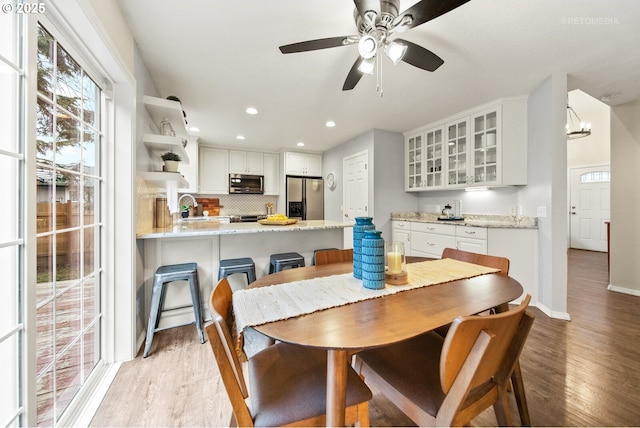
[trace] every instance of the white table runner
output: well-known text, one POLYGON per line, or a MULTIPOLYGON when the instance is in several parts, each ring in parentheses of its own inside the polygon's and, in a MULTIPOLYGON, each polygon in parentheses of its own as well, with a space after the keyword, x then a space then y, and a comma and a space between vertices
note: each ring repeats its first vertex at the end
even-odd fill
POLYGON ((397 293, 426 286, 498 272, 500 270, 451 259, 442 259, 408 264, 407 268, 409 283, 405 285, 386 285, 384 289, 373 290, 363 287, 361 280, 354 278, 352 273, 315 278, 276 285, 239 290, 233 293, 233 306, 235 315, 237 332, 240 337, 245 327, 254 326, 311 313, 321 310, 397 293))

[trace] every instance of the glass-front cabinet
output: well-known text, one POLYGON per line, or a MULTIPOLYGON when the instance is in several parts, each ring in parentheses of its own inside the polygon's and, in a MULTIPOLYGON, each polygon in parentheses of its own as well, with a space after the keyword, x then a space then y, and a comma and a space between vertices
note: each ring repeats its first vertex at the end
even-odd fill
POLYGON ((444 186, 443 173, 444 175, 443 164, 443 138, 444 131, 442 127, 441 127, 425 131, 424 151, 426 160, 424 165, 425 187, 429 189, 439 188, 444 186))
POLYGON ((527 97, 512 97, 498 100, 443 119, 405 133, 405 191, 421 191, 447 189, 457 189, 477 186, 484 187, 491 187, 513 185, 523 185, 527 183, 527 133, 526 129, 527 105, 527 97))
POLYGON ((465 185, 469 182, 468 165, 468 119, 465 118, 448 124, 446 127, 447 133, 447 186, 465 185))
POLYGON ((422 188, 424 184, 423 173, 423 133, 418 133, 413 135, 408 136, 406 140, 406 190, 418 190, 422 188))
POLYGON ((422 132, 408 135, 405 141, 406 147, 406 191, 412 191, 431 190, 444 187, 445 183, 443 178, 445 173, 444 158, 444 127, 438 127, 422 132))
POLYGON ((498 183, 500 179, 499 174, 499 131, 499 116, 497 108, 489 111, 472 116, 473 130, 473 165, 472 178, 474 184, 491 184, 498 183))

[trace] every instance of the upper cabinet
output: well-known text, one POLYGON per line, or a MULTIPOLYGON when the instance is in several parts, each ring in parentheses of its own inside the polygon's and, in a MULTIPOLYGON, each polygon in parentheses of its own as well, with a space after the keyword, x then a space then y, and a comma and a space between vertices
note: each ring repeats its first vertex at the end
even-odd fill
POLYGON ((229 155, 228 150, 205 146, 200 146, 199 153, 199 193, 214 194, 229 194, 228 173, 228 165, 229 155))
POLYGON ((526 185, 526 150, 527 146, 526 127, 526 97, 504 99, 442 120, 405 134, 405 191, 421 191, 486 186, 526 185))
POLYGON ((263 153, 246 151, 229 150, 229 173, 250 174, 263 175, 264 171, 263 161, 263 153))
POLYGON ((284 170, 286 175, 314 176, 318 177, 322 175, 322 155, 296 152, 285 152, 284 160, 285 164, 284 170))
POLYGON ((279 155, 275 154, 265 153, 263 157, 264 181, 264 195, 279 195, 279 155))

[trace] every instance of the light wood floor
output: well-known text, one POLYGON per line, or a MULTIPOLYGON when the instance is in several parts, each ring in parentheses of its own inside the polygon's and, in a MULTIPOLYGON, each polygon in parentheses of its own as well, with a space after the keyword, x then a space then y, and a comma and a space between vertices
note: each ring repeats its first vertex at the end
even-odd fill
MULTIPOLYGON (((640 407, 637 400, 640 389, 640 298, 607 291, 608 278, 606 253, 569 250, 569 266, 568 311, 573 319, 569 322, 551 319, 535 308, 529 309, 536 319, 521 358, 521 363, 533 426, 640 426, 640 407)), ((151 352, 146 360, 139 355, 134 360, 124 363, 92 422, 92 426, 228 426, 231 409, 209 346, 198 341, 194 325, 162 331, 156 334, 151 352)), ((371 426, 408 426, 415 425, 380 394, 376 394, 370 404, 371 426)), ((472 421, 475 426, 494 426, 496 421, 490 408, 472 421)), ((512 400, 514 421, 518 423, 514 400, 512 400)))

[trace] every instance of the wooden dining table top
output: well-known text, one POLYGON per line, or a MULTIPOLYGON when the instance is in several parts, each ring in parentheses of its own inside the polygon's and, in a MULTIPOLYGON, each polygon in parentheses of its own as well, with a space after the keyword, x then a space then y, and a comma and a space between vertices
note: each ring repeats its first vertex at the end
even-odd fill
MULTIPOLYGON (((355 350, 386 345, 405 340, 449 323, 458 316, 479 313, 518 298, 523 294, 523 287, 513 278, 496 273, 448 282, 410 290, 382 297, 352 303, 284 320, 276 321, 253 327, 259 332, 280 341, 307 346, 329 349, 355 350)), ((252 283, 249 288, 253 288, 352 272, 352 262, 289 269, 263 277, 252 283)))
MULTIPOLYGON (((447 324, 460 315, 471 315, 502 305, 521 296, 524 288, 515 280, 498 272, 409 290, 390 295, 352 303, 253 327, 262 334, 283 342, 327 350, 327 361, 326 418, 327 426, 343 426, 345 421, 347 368, 350 354, 365 349, 383 346, 405 340, 447 324)), ((263 277, 252 283, 249 288, 261 287, 352 272, 352 261, 325 265, 289 269, 263 277)))

